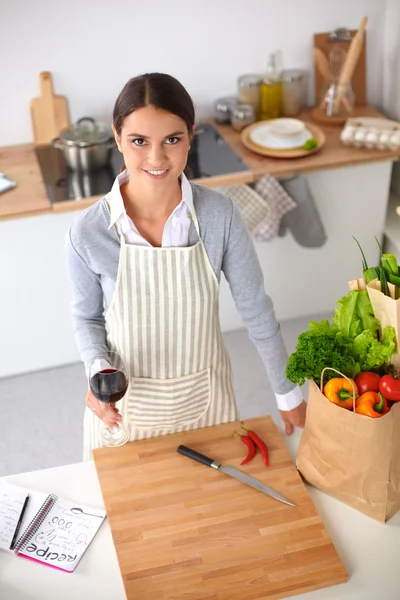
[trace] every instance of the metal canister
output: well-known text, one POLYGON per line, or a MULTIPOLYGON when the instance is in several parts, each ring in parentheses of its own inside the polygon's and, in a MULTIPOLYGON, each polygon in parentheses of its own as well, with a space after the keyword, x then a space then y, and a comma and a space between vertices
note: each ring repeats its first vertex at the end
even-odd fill
POLYGON ((230 124, 231 120, 232 110, 237 106, 238 102, 235 96, 225 97, 217 99, 214 104, 215 118, 218 123, 223 124, 230 124))
POLYGON ((256 118, 255 110, 253 106, 248 104, 238 104, 233 110, 231 120, 232 125, 235 130, 240 131, 245 127, 255 122, 256 118))

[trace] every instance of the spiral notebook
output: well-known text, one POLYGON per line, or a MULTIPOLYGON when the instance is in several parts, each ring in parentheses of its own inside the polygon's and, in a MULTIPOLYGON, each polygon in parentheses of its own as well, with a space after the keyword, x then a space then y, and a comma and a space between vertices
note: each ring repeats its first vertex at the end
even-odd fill
POLYGON ((73 572, 105 519, 106 515, 104 510, 89 507, 60 498, 52 494, 47 494, 22 488, 6 482, 0 482, 0 549, 10 550, 13 540, 15 544, 12 550, 15 554, 68 572, 73 572))

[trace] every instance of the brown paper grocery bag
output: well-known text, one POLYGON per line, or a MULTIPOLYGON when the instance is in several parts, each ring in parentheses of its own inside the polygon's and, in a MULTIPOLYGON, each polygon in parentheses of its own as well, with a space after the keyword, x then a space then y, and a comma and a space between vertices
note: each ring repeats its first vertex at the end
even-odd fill
POLYGON ((400 402, 396 403, 387 414, 379 418, 372 418, 349 411, 330 402, 322 393, 314 382, 310 380, 306 423, 301 439, 296 462, 298 470, 306 482, 336 498, 365 514, 383 523, 396 513, 400 506, 400 402))
POLYGON ((378 279, 375 279, 367 284, 366 286, 374 314, 379 321, 382 329, 387 326, 391 326, 395 329, 397 345, 396 353, 392 355, 390 362, 396 367, 400 368, 400 346, 399 342, 400 338, 400 299, 395 299, 395 286, 389 283, 388 285, 391 297, 384 295, 381 291, 380 283, 378 279))

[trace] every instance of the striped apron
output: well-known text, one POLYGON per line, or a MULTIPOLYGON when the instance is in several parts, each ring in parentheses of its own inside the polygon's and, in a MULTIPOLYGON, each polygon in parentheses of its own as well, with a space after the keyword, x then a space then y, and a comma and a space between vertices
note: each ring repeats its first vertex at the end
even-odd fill
MULTIPOLYGON (((223 342, 219 321, 219 283, 209 261, 199 230, 197 218, 193 210, 193 220, 199 239, 195 246, 160 248, 130 245, 120 235, 120 255, 115 291, 105 317, 108 348, 123 355, 129 378, 129 386, 126 394, 119 404, 120 411, 130 431, 130 441, 235 421, 237 416, 229 357, 223 342)), ((84 422, 84 460, 91 460, 91 450, 100 446, 99 435, 102 421, 86 408, 84 422)))

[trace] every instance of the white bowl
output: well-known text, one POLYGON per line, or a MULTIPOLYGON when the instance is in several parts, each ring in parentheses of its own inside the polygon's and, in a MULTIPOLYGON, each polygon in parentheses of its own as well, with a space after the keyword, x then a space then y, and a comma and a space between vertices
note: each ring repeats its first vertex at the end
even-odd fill
POLYGON ((286 118, 279 119, 275 119, 269 123, 270 127, 270 131, 272 135, 283 138, 287 139, 288 138, 299 137, 303 133, 305 129, 305 124, 301 121, 296 119, 286 118))
POLYGON ((310 131, 305 128, 299 135, 288 138, 281 137, 273 134, 272 135, 270 123, 266 122, 253 129, 249 135, 250 140, 259 146, 271 149, 296 149, 302 147, 307 140, 313 137, 310 131))

